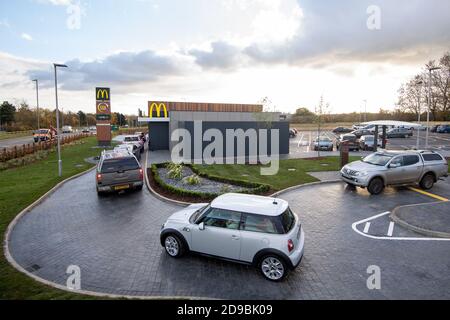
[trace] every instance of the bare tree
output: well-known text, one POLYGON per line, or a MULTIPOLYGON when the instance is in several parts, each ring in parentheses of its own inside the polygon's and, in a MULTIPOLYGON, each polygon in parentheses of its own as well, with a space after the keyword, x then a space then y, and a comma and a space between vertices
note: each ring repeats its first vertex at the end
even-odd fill
POLYGON ((325 102, 324 99, 323 94, 320 98, 319 104, 317 105, 315 109, 316 119, 318 126, 318 133, 317 137, 318 141, 318 157, 320 157, 320 144, 321 128, 321 124, 325 115, 329 114, 330 110, 330 104, 325 102))

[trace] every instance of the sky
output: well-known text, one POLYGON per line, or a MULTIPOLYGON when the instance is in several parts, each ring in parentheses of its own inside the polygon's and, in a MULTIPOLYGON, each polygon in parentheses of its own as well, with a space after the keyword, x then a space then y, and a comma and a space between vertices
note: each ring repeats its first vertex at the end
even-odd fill
POLYGON ((33 79, 39 79, 41 107, 55 108, 53 63, 65 63, 70 68, 58 70, 60 107, 67 111, 95 112, 95 86, 111 87, 112 111, 136 115, 138 108, 145 109, 149 100, 240 103, 257 103, 267 96, 277 111, 294 112, 297 107, 306 107, 313 111, 322 96, 330 106, 328 112, 361 112, 367 103, 367 112, 394 108, 399 87, 420 71, 424 64, 450 50, 450 1, 436 0, 184 0, 0 0, 0 101, 20 102, 24 100, 34 107, 36 103, 33 79))

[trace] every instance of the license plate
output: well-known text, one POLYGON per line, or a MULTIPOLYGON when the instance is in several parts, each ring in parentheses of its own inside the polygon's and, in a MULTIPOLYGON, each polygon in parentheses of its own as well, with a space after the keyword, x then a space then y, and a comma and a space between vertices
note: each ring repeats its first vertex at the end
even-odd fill
POLYGON ((120 190, 129 189, 129 185, 124 185, 120 186, 115 186, 114 190, 115 189, 116 190, 120 190))

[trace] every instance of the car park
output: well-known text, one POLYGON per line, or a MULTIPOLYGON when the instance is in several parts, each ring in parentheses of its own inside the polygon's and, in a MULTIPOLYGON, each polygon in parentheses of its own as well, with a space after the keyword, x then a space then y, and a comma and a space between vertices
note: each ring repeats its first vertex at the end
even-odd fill
POLYGON ((343 167, 341 171, 341 179, 350 185, 365 188, 373 195, 381 193, 386 186, 400 186, 418 184, 425 190, 431 189, 436 182, 443 178, 448 176, 448 163, 445 158, 441 155, 432 151, 386 151, 374 153, 364 158, 360 161, 353 162, 343 167))
POLYGON ((336 134, 340 134, 349 133, 353 131, 354 131, 354 129, 342 127, 338 127, 332 130, 332 132, 336 134))
POLYGON ((406 138, 411 137, 413 136, 413 132, 411 129, 403 128, 395 128, 388 131, 387 130, 386 137, 389 138, 406 138))
POLYGON ((96 175, 96 184, 97 192, 100 196, 107 192, 112 192, 133 189, 138 190, 142 190, 143 186, 143 170, 139 162, 133 154, 124 150, 114 150, 112 151, 104 151, 97 166, 96 175))
POLYGON ((321 138, 316 138, 313 143, 313 147, 314 151, 324 150, 325 151, 333 151, 334 146, 333 142, 330 138, 326 137, 319 137, 321 138))
POLYGON ((438 133, 450 133, 450 125, 442 125, 438 127, 436 131, 438 133))
MULTIPOLYGON (((359 140, 359 146, 361 150, 372 150, 374 149, 375 137, 374 135, 363 135, 359 140)), ((377 146, 379 147, 383 146, 382 145, 380 137, 378 140, 377 138, 377 146)))
POLYGON ((336 141, 336 146, 337 150, 339 150, 342 143, 344 142, 347 144, 350 151, 354 150, 358 151, 359 149, 359 142, 357 138, 354 134, 343 134, 345 135, 341 135, 336 141))
POLYGON ((297 267, 301 262, 303 255, 305 235, 297 215, 291 211, 287 201, 281 199, 251 195, 237 194, 225 194, 215 199, 209 204, 195 204, 173 214, 162 226, 160 236, 161 243, 169 257, 178 258, 190 251, 223 259, 256 266, 265 278, 272 281, 280 281, 287 275, 288 271, 297 267))

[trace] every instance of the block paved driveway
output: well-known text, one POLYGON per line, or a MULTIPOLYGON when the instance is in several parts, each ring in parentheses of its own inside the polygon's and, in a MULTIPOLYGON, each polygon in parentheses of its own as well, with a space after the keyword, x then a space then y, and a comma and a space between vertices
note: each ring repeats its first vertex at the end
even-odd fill
MULTIPOLYGON (((342 183, 327 184, 304 188, 282 195, 300 216, 306 233, 305 255, 301 265, 282 283, 267 282, 254 268, 203 257, 191 255, 179 260, 168 258, 159 242, 159 229, 166 218, 180 207, 159 201, 147 191, 98 198, 95 191, 94 173, 90 172, 66 184, 20 220, 12 232, 9 246, 11 254, 18 263, 37 276, 65 286, 68 275, 64 272, 70 264, 81 267, 81 289, 105 293, 145 296, 184 296, 237 299, 375 299, 450 298, 450 254, 450 241, 403 241, 371 239, 353 231, 351 224, 403 204, 436 201, 428 197, 406 189, 387 189, 383 195, 372 197, 363 190, 350 190, 342 183), (381 267, 381 290, 368 290, 366 286, 367 269, 371 264, 381 267)), ((369 234, 386 234, 390 218, 384 216, 372 222, 369 234)), ((395 226, 393 236, 419 236, 395 226)), ((440 188, 450 188, 449 184, 441 183, 440 188)))

